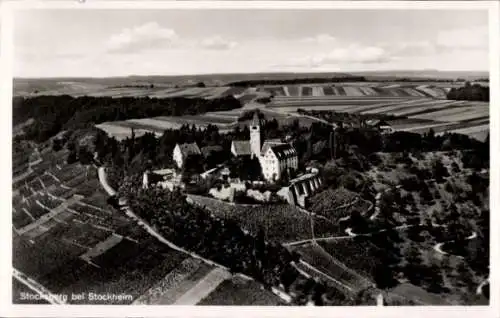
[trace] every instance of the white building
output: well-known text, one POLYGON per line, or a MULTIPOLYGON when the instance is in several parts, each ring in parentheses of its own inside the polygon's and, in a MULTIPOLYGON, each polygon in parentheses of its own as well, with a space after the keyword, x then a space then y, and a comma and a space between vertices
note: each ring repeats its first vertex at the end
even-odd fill
POLYGON ((297 205, 303 208, 305 207, 305 202, 308 197, 313 195, 319 191, 323 183, 321 176, 319 174, 317 169, 312 169, 306 173, 296 178, 291 180, 289 185, 281 189, 277 194, 281 197, 285 199, 288 203, 293 205, 297 205))
POLYGON ((290 144, 281 142, 281 140, 266 140, 262 146, 261 138, 260 122, 257 113, 255 113, 250 128, 250 140, 242 141, 233 141, 231 147, 231 152, 236 156, 246 156, 257 157, 259 161, 264 178, 268 181, 278 181, 282 176, 284 171, 294 170, 298 170, 298 156, 296 151, 290 144))
POLYGON ((259 160, 264 178, 268 181, 274 181, 279 180, 282 176, 284 171, 288 171, 292 170, 294 171, 298 169, 298 158, 296 150, 292 146, 288 144, 272 144, 265 147, 265 152, 263 152, 259 158, 259 160))
POLYGON ((236 157, 241 157, 245 156, 258 157, 260 156, 261 146, 261 135, 259 119, 255 112, 250 128, 250 140, 240 140, 232 141, 231 150, 232 154, 236 157))
POLYGON ((187 158, 191 156, 201 156, 201 152, 200 149, 196 143, 187 143, 183 144, 176 144, 176 145, 173 152, 173 159, 176 163, 177 166, 180 170, 184 165, 185 163, 187 158))
POLYGON ((394 131, 394 130, 390 125, 390 124, 383 120, 373 119, 371 120, 366 121, 366 123, 369 127, 376 128, 383 134, 387 134, 395 132, 394 131))
POLYGON ((163 169, 161 170, 150 171, 148 170, 143 173, 143 188, 147 189, 152 186, 157 187, 167 188, 172 191, 174 187, 183 187, 180 179, 180 175, 176 174, 176 172, 172 169, 163 169))
POLYGON ((255 112, 253 117, 252 124, 250 127, 250 139, 251 157, 259 157, 261 153, 261 136, 260 125, 260 121, 256 112, 255 112))

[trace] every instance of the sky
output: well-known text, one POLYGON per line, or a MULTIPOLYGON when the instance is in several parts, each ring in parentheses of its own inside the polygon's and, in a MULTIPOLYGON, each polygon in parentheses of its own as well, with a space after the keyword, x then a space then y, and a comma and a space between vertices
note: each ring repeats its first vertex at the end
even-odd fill
POLYGON ((14 76, 19 77, 99 77, 141 75, 165 75, 229 73, 290 72, 343 72, 389 70, 437 70, 488 71, 488 14, 486 10, 355 10, 351 9, 309 10, 248 10, 193 10, 61 10, 19 10, 14 17, 14 76))

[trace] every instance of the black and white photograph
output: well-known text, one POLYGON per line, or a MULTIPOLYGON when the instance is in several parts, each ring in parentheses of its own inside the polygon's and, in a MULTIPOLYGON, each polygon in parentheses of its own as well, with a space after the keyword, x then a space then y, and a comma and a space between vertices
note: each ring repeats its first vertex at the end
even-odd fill
POLYGON ((467 9, 462 5, 415 7, 312 7, 296 1, 295 6, 209 6, 119 7, 38 6, 10 10, 11 41, 11 50, 10 105, 11 135, 7 137, 12 156, 8 195, 3 209, 11 245, 9 303, 16 305, 129 305, 131 314, 138 305, 241 306, 335 306, 343 308, 373 306, 373 310, 402 306, 491 306, 490 239, 490 127, 490 85, 493 49, 491 30, 493 1, 467 9))

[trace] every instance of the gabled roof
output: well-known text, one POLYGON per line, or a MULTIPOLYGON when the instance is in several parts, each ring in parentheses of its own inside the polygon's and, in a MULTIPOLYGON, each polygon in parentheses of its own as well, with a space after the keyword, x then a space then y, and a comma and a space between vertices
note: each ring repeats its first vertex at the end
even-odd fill
POLYGON ((250 141, 246 140, 244 141, 232 141, 232 150, 233 148, 237 156, 247 155, 251 155, 251 150, 250 141))
POLYGON ((282 160, 297 156, 297 152, 296 151, 291 145, 287 144, 280 144, 278 145, 271 145, 270 147, 271 149, 275 154, 278 159, 278 160, 282 160))
POLYGON ((204 157, 208 157, 212 152, 221 152, 223 151, 223 147, 219 145, 214 145, 216 146, 206 146, 201 148, 201 153, 202 153, 204 157))
POLYGON ((278 139, 270 139, 265 141, 264 142, 264 143, 261 150, 261 155, 265 155, 265 154, 269 148, 270 147, 274 145, 286 144, 280 141, 282 140, 278 139))
POLYGON ((376 119, 370 119, 372 120, 367 120, 366 123, 367 125, 374 126, 378 125, 380 122, 380 120, 376 119))
POLYGON ((162 175, 170 175, 174 173, 173 169, 159 169, 161 170, 156 170, 152 171, 153 174, 162 175))
POLYGON ((377 119, 373 119, 366 121, 366 124, 370 126, 389 126, 389 125, 386 121, 377 119))
POLYGON ((269 139, 265 140, 265 143, 280 144, 282 144, 283 143, 280 138, 276 138, 272 139, 269 139))
POLYGON ((201 153, 201 152, 197 144, 195 143, 185 143, 179 145, 180 150, 183 157, 187 157, 193 155, 200 155, 201 153))

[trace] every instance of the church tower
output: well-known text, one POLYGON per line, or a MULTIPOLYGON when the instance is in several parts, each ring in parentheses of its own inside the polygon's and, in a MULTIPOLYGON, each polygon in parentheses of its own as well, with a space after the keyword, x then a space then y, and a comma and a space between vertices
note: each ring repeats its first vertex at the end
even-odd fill
POLYGON ((255 156, 259 157, 260 156, 261 146, 261 140, 260 123, 257 112, 255 112, 253 118, 250 128, 250 143, 252 158, 255 156))

